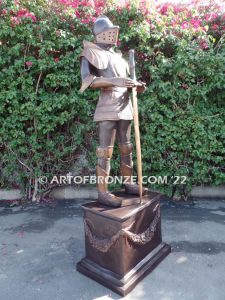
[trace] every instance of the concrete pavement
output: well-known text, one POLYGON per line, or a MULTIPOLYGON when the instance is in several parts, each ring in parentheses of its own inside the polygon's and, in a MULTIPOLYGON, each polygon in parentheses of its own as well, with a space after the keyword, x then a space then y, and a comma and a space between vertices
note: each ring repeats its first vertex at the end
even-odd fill
MULTIPOLYGON (((76 263, 84 256, 84 248, 82 214, 80 203, 73 201, 59 201, 52 204, 43 204, 29 205, 25 207, 0 207, 0 300, 62 300, 121 299, 121 297, 95 282, 77 272, 75 268, 76 263)), ((199 201, 182 204, 164 200, 162 204, 162 226, 163 240, 172 245, 172 253, 124 299, 163 300, 225 300, 225 201, 199 201)))

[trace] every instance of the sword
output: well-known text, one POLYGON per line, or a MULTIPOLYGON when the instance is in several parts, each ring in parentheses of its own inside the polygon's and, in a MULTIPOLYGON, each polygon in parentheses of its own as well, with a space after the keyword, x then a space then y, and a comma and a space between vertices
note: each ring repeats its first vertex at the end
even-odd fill
MULTIPOLYGON (((140 140, 139 121, 138 111, 137 94, 137 90, 135 86, 133 89, 132 87, 132 95, 133 109, 134 123, 135 139, 137 158, 137 167, 138 181, 139 189, 140 205, 142 202, 142 164, 141 147, 140 140)), ((132 80, 136 81, 135 63, 134 56, 134 50, 129 50, 129 64, 130 76, 132 80)))

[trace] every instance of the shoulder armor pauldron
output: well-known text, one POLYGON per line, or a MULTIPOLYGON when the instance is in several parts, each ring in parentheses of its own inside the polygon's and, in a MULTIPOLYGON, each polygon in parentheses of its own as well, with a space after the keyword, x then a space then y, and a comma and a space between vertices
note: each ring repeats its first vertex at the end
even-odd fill
POLYGON ((92 42, 84 41, 83 44, 84 44, 84 48, 80 55, 81 57, 84 56, 95 68, 104 70, 105 69, 107 68, 109 60, 105 50, 103 49, 102 49, 92 42))

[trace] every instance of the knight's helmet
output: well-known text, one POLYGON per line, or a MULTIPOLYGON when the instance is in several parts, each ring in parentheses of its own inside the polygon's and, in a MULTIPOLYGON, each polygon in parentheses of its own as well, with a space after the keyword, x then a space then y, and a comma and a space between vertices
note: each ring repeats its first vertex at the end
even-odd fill
POLYGON ((93 30, 94 36, 95 34, 95 39, 97 43, 104 44, 115 45, 117 42, 119 30, 119 26, 114 26, 107 16, 99 16, 94 23, 93 30))

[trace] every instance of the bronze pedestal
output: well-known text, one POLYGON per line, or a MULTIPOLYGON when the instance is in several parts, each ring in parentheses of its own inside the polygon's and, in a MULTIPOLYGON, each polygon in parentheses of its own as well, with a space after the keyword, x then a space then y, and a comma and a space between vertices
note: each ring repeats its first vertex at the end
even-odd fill
POLYGON ((137 284, 141 280, 149 273, 169 254, 171 250, 170 246, 162 242, 161 231, 160 194, 155 192, 149 192, 143 199, 143 203, 139 205, 139 197, 125 194, 122 190, 116 195, 123 198, 123 203, 121 208, 112 208, 100 205, 96 202, 91 202, 83 205, 84 215, 86 257, 81 260, 77 265, 77 270, 114 291, 123 296, 127 295, 137 284))

